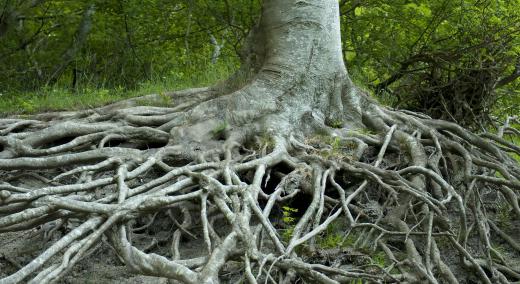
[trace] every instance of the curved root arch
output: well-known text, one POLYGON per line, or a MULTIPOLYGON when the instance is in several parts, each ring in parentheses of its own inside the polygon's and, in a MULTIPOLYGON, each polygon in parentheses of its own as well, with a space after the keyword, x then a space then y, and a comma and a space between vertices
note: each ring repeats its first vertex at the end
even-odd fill
POLYGON ((393 111, 374 105, 366 107, 363 114, 364 129, 322 128, 321 135, 305 136, 300 133, 257 132, 249 135, 223 125, 212 125, 213 139, 191 143, 177 143, 175 117, 184 117, 184 112, 214 95, 207 89, 199 89, 174 97, 181 102, 172 108, 133 106, 132 102, 89 112, 40 116, 33 119, 0 119, 0 233, 32 231, 38 230, 46 235, 61 235, 32 260, 21 264, 11 275, 0 274, 0 283, 48 283, 61 278, 102 243, 107 240, 121 261, 138 273, 175 279, 185 283, 213 283, 243 280, 249 282, 291 283, 300 279, 310 283, 343 283, 351 281, 456 283, 463 279, 476 279, 485 283, 506 283, 520 280, 520 270, 513 262, 520 253, 516 228, 504 224, 504 215, 517 225, 520 216, 518 200, 520 168, 511 155, 520 153, 520 149, 502 137, 519 132, 507 124, 495 135, 477 136, 456 125, 412 113, 393 111), (149 233, 163 227, 172 228, 159 236, 149 233))

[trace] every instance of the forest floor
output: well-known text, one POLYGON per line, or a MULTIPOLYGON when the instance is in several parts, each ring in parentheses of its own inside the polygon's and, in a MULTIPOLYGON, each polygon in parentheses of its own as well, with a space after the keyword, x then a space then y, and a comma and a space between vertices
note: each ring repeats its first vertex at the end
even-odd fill
MULTIPOLYGON (((138 284, 181 284, 176 281, 163 278, 139 275, 134 273, 119 260, 114 250, 104 239, 76 265, 72 269, 66 276, 57 283, 64 284, 92 284, 96 283, 103 284, 119 283, 138 284)), ((0 240, 0 279, 14 273, 32 260, 66 233, 66 228, 55 230, 43 227, 19 232, 8 232, 3 234, 0 240)), ((168 255, 170 249, 167 243, 152 241, 156 239, 169 239, 173 232, 168 222, 157 221, 156 225, 141 232, 134 233, 132 239, 135 245, 142 248, 149 247, 151 251, 164 255, 168 255)), ((507 250, 508 245, 499 237, 493 234, 491 239, 493 248, 500 252, 506 260, 515 270, 520 271, 520 255, 514 250, 507 250)), ((499 219, 498 225, 518 243, 520 243, 520 235, 517 231, 520 227, 520 221, 510 217, 509 212, 498 209, 499 219)), ((202 256, 204 249, 201 235, 198 239, 183 239, 180 248, 182 257, 193 258, 202 256)), ((235 269, 233 265, 229 265, 223 271, 224 283, 235 283, 241 273, 241 269, 235 269)), ((443 255, 448 263, 456 263, 458 259, 456 254, 443 255)), ((477 242, 468 243, 470 250, 478 251, 481 244, 477 242)), ((28 177, 26 186, 37 187, 39 182, 28 177)), ((58 263, 63 260, 61 256, 56 256, 49 261, 49 265, 58 263)), ((344 258, 349 256, 341 250, 340 255, 334 255, 333 258, 344 258)), ((319 263, 323 261, 323 256, 312 256, 313 260, 319 263)), ((335 250, 323 247, 319 251, 323 254, 335 250)), ((460 283, 476 283, 477 279, 465 279, 460 283)), ((457 275, 465 275, 464 270, 458 270, 457 275)), ((5 174, 0 171, 0 178, 5 174)), ((360 253, 353 250, 354 254, 360 253)))
MULTIPOLYGON (((163 278, 140 275, 134 273, 119 260, 114 250, 106 241, 102 241, 76 265, 72 269, 66 276, 57 283, 62 284, 114 284, 118 283, 139 284, 180 284, 180 282, 163 278)), ((5 232, 0 240, 0 279, 12 274, 35 258, 43 251, 64 235, 65 229, 60 229, 53 231, 42 227, 19 232, 5 232)), ((132 238, 135 245, 139 247, 148 247, 155 252, 165 255, 170 254, 168 244, 150 241, 156 239, 165 239, 172 235, 172 228, 167 228, 167 222, 158 222, 160 225, 139 233, 135 233, 132 238)), ((520 255, 514 250, 506 250, 507 244, 498 236, 492 235, 492 246, 503 255, 506 260, 515 270, 520 271, 520 255)), ((193 240, 183 239, 180 249, 183 257, 192 258, 201 256, 204 250, 202 240, 198 238, 193 240)), ((520 236, 518 232, 520 221, 502 215, 499 226, 516 241, 520 244, 520 236)), ((225 283, 234 283, 242 271, 228 265, 224 272, 225 283)), ((48 264, 52 265, 62 261, 62 256, 55 256, 48 264)), ((455 263, 458 259, 455 254, 448 256, 446 261, 455 263)), ((467 244, 473 249, 478 250, 479 242, 467 244)), ((477 279, 466 279, 460 283, 476 283, 477 279)), ((345 258, 345 253, 341 255, 335 255, 334 258, 345 258)), ((466 274, 462 269, 456 272, 460 275, 466 274)), ((322 254, 326 253, 327 249, 321 249, 322 254)), ((316 261, 321 262, 320 257, 316 261)))
MULTIPOLYGON (((58 282, 61 284, 113 284, 119 283, 138 284, 166 284, 179 283, 164 278, 145 276, 134 273, 122 262, 118 258, 112 247, 105 241, 101 242, 76 265, 72 269, 65 277, 58 282)), ((0 239, 0 279, 10 275, 14 273, 38 256, 39 254, 58 240, 66 233, 64 229, 52 230, 40 226, 39 228, 26 230, 26 231, 4 233, 0 239)), ((186 255, 196 256, 198 248, 194 248, 192 243, 181 248, 183 253, 186 255)), ((36 186, 41 185, 38 181, 28 178, 26 186, 36 186)), ((140 243, 141 247, 149 244, 148 235, 143 235, 144 239, 140 243)), ((62 260, 61 256, 55 256, 48 264, 58 263, 62 260)), ((164 228, 156 228, 155 234, 168 234, 168 230, 160 231, 164 228)), ((139 239, 137 236, 134 240, 139 244, 139 239)), ((0 178, 4 175, 0 170, 0 178)))
MULTIPOLYGON (((70 274, 58 283, 76 284, 97 283, 130 283, 134 284, 141 283, 168 283, 166 279, 160 279, 156 277, 150 277, 133 274, 118 260, 106 244, 101 243, 95 251, 74 267, 70 274)), ((45 246, 50 245, 46 241, 43 236, 34 234, 33 230, 13 233, 7 233, 0 242, 0 278, 5 277, 17 271, 21 266, 34 258, 45 246)))

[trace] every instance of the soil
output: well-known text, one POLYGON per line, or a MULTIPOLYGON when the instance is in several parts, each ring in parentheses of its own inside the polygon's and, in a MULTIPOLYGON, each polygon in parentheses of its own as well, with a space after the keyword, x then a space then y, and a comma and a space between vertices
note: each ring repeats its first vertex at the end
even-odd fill
MULTIPOLYGON (((81 261, 62 279, 58 283, 68 284, 107 283, 124 283, 135 284, 140 283, 145 284, 152 283, 156 284, 169 283, 167 279, 162 278, 138 275, 131 272, 124 264, 119 261, 110 247, 106 243, 101 243, 96 250, 81 261)), ((46 241, 43 235, 35 232, 35 230, 12 233, 6 233, 0 241, 0 278, 6 277, 18 270, 17 266, 24 265, 31 261, 43 248, 51 244, 51 242, 46 241)), ((57 263, 60 259, 54 258, 52 262, 57 263)))

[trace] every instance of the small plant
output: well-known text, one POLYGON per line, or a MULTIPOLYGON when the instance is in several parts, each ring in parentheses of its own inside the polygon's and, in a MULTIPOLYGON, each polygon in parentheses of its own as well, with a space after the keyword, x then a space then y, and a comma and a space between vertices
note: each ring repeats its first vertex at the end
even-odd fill
POLYGON ((342 240, 342 236, 338 233, 334 233, 330 234, 326 234, 318 239, 318 246, 321 248, 325 249, 329 249, 343 247, 342 240))
POLYGON ((373 255, 372 258, 373 263, 377 265, 382 268, 387 266, 386 256, 384 252, 382 251, 380 251, 373 255))
POLYGON ((329 126, 333 128, 337 128, 338 129, 343 127, 343 121, 339 120, 333 120, 328 123, 329 126))
POLYGON ((343 160, 347 159, 348 160, 352 158, 352 150, 353 148, 350 142, 346 142, 340 139, 340 137, 330 136, 315 136, 308 141, 308 143, 315 144, 324 144, 330 147, 323 147, 323 149, 316 153, 324 158, 328 159, 329 158, 333 158, 339 160, 343 160))
POLYGON ((337 220, 335 220, 327 226, 326 230, 317 238, 317 244, 320 248, 325 249, 340 248, 344 248, 343 241, 344 234, 339 230, 339 224, 337 220))
POLYGON ((27 113, 33 113, 35 111, 36 107, 36 106, 32 100, 21 101, 21 106, 24 112, 27 113))
POLYGON ((294 216, 298 211, 298 209, 287 206, 283 206, 282 209, 282 215, 283 213, 282 221, 283 223, 286 227, 282 235, 282 239, 286 242, 290 240, 293 234, 296 221, 296 219, 294 216))
POLYGON ((161 102, 163 106, 170 106, 174 103, 173 102, 172 98, 164 93, 165 92, 160 92, 159 94, 160 102, 161 102))
POLYGON ((502 201, 497 203, 497 209, 496 216, 497 220, 497 224, 501 227, 505 229, 509 229, 511 225, 511 220, 512 220, 508 202, 502 201))
POLYGON ((339 137, 335 137, 330 140, 332 140, 330 144, 331 144, 333 151, 338 151, 340 150, 342 145, 341 146, 341 141, 339 137))
POLYGON ((351 233, 350 234, 343 236, 342 235, 341 247, 345 247, 345 248, 349 247, 353 247, 358 237, 357 234, 351 233))
POLYGON ((226 121, 224 121, 220 123, 212 130, 212 134, 215 139, 220 139, 224 138, 224 136, 225 132, 229 125, 228 124, 226 121))

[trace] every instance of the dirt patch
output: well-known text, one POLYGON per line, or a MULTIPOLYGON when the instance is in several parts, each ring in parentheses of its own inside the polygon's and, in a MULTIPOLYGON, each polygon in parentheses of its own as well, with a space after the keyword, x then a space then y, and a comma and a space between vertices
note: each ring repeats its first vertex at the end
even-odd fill
MULTIPOLYGON (((82 260, 62 279, 57 283, 71 284, 104 283, 126 283, 136 284, 138 283, 149 284, 173 283, 164 278, 162 278, 138 275, 129 270, 126 266, 119 261, 110 247, 106 243, 101 243, 95 251, 82 260)), ((15 273, 22 266, 27 264, 34 258, 44 249, 49 246, 52 242, 46 241, 42 235, 35 232, 35 230, 22 231, 24 232, 5 233, 0 241, 0 279, 15 273)), ((59 256, 51 259, 50 264, 57 263, 62 260, 59 256)))

